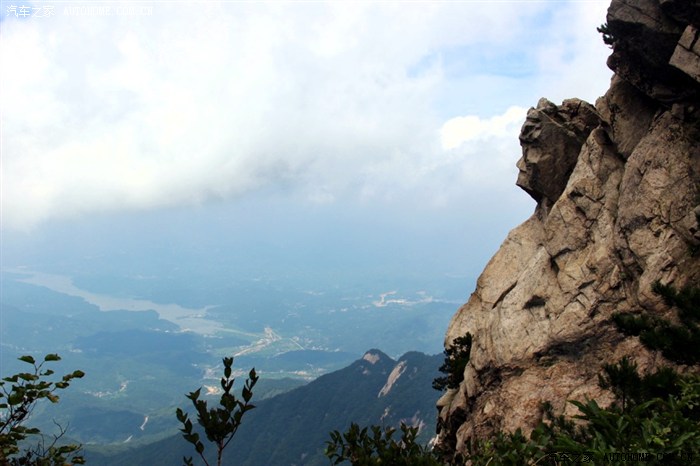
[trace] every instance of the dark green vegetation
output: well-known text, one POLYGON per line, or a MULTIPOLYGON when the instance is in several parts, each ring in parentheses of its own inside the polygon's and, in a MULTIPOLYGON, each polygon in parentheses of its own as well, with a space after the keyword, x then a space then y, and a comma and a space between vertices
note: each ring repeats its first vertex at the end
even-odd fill
POLYGON ((678 309, 677 316, 679 323, 653 315, 648 312, 642 312, 634 314, 616 314, 612 317, 619 329, 627 335, 639 336, 641 342, 648 348, 661 351, 666 358, 682 364, 700 364, 700 288, 686 287, 679 291, 671 287, 663 285, 657 282, 653 286, 653 292, 661 296, 667 304, 678 309))
POLYGON ((472 335, 468 332, 466 335, 455 339, 450 347, 444 350, 445 360, 438 370, 446 375, 434 379, 432 386, 435 390, 443 391, 446 389, 457 389, 464 378, 464 371, 469 360, 472 343, 472 335))
POLYGON ((377 426, 361 428, 353 422, 348 431, 342 434, 338 430, 330 433, 331 440, 327 442, 327 447, 325 453, 335 466, 349 460, 352 464, 363 465, 426 466, 440 465, 437 456, 427 447, 416 442, 418 428, 408 426, 402 423, 400 427, 402 435, 398 441, 393 438, 396 429, 389 427, 383 429, 377 426))
POLYGON ((36 427, 27 427, 26 422, 30 417, 37 403, 43 400, 58 404, 59 398, 57 391, 66 389, 74 379, 83 378, 84 372, 77 370, 62 376, 58 381, 50 379, 55 371, 44 367, 47 363, 61 361, 57 354, 47 354, 41 362, 37 362, 32 356, 26 355, 19 358, 19 360, 33 367, 27 372, 20 372, 14 375, 2 378, 0 382, 0 465, 4 466, 27 465, 50 466, 54 465, 83 464, 84 460, 80 453, 81 446, 63 442, 65 430, 58 424, 59 432, 48 438, 36 427))
MULTIPOLYGON (((233 357, 223 358, 224 376, 221 380, 221 387, 223 391, 219 401, 219 407, 209 408, 206 400, 200 399, 201 387, 195 391, 188 394, 187 398, 191 400, 197 413, 197 421, 207 438, 216 448, 216 466, 221 466, 223 458, 224 449, 229 445, 241 424, 243 415, 255 407, 250 402, 253 395, 252 390, 259 378, 252 368, 241 392, 241 399, 238 399, 233 391, 233 387, 235 380, 232 376, 233 357)), ((194 427, 187 414, 179 407, 176 411, 178 421, 182 423, 181 431, 184 439, 192 445, 204 463, 208 466, 210 465, 205 456, 205 445, 200 439, 199 433, 194 431, 194 427)), ((183 462, 189 466, 193 465, 192 457, 184 457, 183 462)))
POLYGON ((607 366, 602 376, 603 386, 608 386, 618 395, 615 403, 607 408, 601 408, 594 399, 583 402, 571 401, 580 410, 573 420, 554 416, 549 405, 545 403, 542 408, 543 420, 527 439, 519 429, 513 433, 498 432, 493 438, 476 440, 470 445, 468 459, 475 465, 562 464, 565 454, 570 458, 586 458, 594 464, 607 463, 617 454, 641 454, 646 458, 644 464, 668 464, 687 465, 700 456, 700 376, 677 377, 675 382, 665 387, 663 396, 650 397, 652 393, 659 393, 660 387, 658 381, 667 377, 656 372, 639 377, 635 366, 624 360, 616 364, 607 366), (649 383, 634 394, 628 392, 631 380, 643 380, 649 383))
POLYGON ((602 34, 604 43, 612 48, 616 41, 610 31, 607 23, 605 23, 600 26, 596 28, 599 33, 602 34))

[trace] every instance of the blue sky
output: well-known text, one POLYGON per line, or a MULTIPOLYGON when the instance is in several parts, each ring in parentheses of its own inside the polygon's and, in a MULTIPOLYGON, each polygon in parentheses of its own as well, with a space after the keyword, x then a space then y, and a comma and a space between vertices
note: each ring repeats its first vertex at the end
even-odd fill
MULTIPOLYGON (((514 186, 520 152, 517 136, 527 108, 544 96, 557 103, 571 96, 593 101, 606 90, 611 74, 604 64, 609 52, 594 28, 605 21, 606 1, 365 2, 35 2, 30 5, 55 6, 53 17, 14 18, 2 1, 1 85, 2 227, 6 252, 21 238, 46 235, 111 217, 125 226, 145 215, 168 218, 167 212, 214 212, 217 206, 243 203, 271 215, 280 203, 308 220, 299 230, 343 216, 347 225, 378 225, 377 235, 391 235, 401 225, 426 242, 441 241, 440 231, 422 232, 421 222, 452 231, 449 247, 460 241, 454 230, 469 230, 469 239, 488 238, 489 250, 532 211, 533 203, 514 186), (123 9, 129 4, 146 7, 140 14, 123 9), (107 15, 88 9, 97 5, 110 8, 107 15), (381 224, 376 218, 396 219, 381 224)), ((474 252, 483 260, 479 243, 474 252)), ((254 228, 271 228, 272 222, 254 228)))

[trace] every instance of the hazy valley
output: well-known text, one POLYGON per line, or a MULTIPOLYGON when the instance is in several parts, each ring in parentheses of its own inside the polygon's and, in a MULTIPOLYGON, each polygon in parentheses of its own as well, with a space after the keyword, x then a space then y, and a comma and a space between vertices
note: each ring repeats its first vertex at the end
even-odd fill
MULTIPOLYGON (((61 404, 40 407, 35 414, 37 423, 49 432, 54 428, 53 421, 70 426, 69 437, 86 445, 142 445, 176 434, 177 424, 173 410, 186 402, 184 394, 201 386, 211 394, 217 393, 223 356, 235 356, 234 367, 241 376, 254 366, 262 379, 254 392, 256 401, 268 398, 350 365, 375 346, 395 358, 413 350, 433 355, 441 352, 444 329, 468 286, 462 277, 441 276, 423 280, 413 277, 396 280, 369 277, 344 284, 331 274, 314 274, 312 279, 299 275, 289 279, 270 274, 250 277, 226 275, 194 264, 189 267, 179 267, 162 276, 126 275, 78 272, 73 276, 41 272, 27 266, 7 267, 2 272, 2 351, 0 363, 7 373, 23 369, 17 357, 26 354, 37 356, 53 352, 63 357, 58 370, 82 369, 87 375, 62 396, 61 404)), ((433 406, 438 394, 429 386, 438 366, 439 357, 433 361, 430 375, 415 390, 426 396, 422 403, 433 406)), ((429 421, 426 432, 432 432, 436 412, 428 410, 429 421)), ((78 270, 86 262, 76 261, 78 270)))

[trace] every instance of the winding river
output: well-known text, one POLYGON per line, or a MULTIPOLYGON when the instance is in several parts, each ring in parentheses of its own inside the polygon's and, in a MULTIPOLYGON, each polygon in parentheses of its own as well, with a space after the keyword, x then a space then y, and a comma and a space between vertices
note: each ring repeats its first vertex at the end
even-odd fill
POLYGON ((70 277, 64 275, 43 273, 20 268, 6 269, 6 272, 23 275, 27 277, 18 279, 18 281, 47 288, 53 291, 71 296, 79 297, 87 302, 96 306, 102 311, 124 310, 137 312, 154 310, 160 318, 175 323, 184 331, 191 331, 206 335, 215 333, 224 329, 221 323, 206 318, 206 311, 216 306, 206 306, 198 309, 185 307, 172 303, 166 304, 158 303, 148 300, 109 296, 105 294, 95 293, 79 288, 75 285, 70 277))

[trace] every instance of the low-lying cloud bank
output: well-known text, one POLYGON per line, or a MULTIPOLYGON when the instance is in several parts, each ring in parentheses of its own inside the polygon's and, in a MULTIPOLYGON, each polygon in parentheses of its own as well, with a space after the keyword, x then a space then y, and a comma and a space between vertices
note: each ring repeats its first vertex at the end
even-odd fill
POLYGON ((48 220, 116 210, 145 209, 234 198, 262 188, 277 187, 306 202, 329 203, 344 199, 443 206, 477 197, 490 187, 513 183, 519 150, 517 136, 527 106, 536 103, 545 80, 555 99, 576 95, 591 99, 606 86, 609 73, 604 66, 606 50, 594 29, 604 20, 605 2, 449 3, 416 4, 320 4, 234 3, 193 5, 154 3, 150 15, 71 16, 58 3, 54 16, 21 20, 7 16, 2 23, 2 228, 30 230, 48 220))

